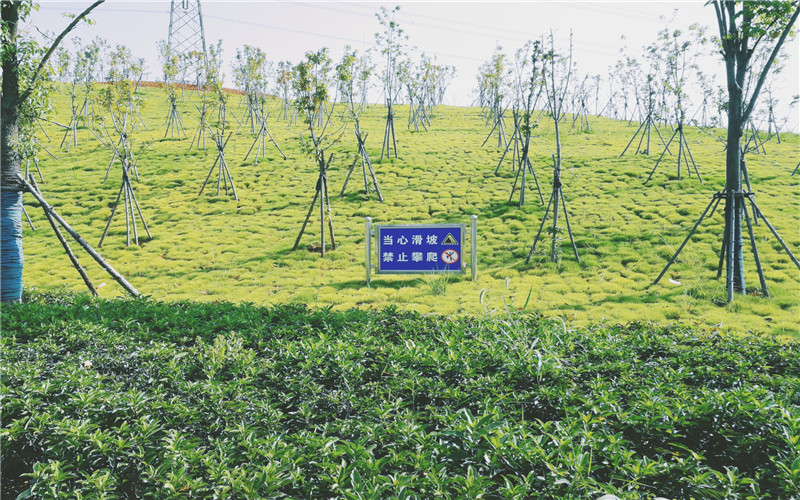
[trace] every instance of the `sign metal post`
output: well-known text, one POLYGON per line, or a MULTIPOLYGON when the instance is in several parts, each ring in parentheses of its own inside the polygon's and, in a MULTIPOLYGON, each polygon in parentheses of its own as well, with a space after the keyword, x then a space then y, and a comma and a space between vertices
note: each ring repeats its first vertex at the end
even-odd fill
POLYGON ((366 248, 366 278, 367 286, 370 287, 371 275, 371 251, 372 253, 371 244, 372 233, 371 227, 372 217, 366 217, 365 220, 366 230, 365 234, 366 248))
POLYGON ((478 215, 471 215, 471 257, 470 255, 471 263, 471 280, 475 281, 477 277, 477 223, 478 215))

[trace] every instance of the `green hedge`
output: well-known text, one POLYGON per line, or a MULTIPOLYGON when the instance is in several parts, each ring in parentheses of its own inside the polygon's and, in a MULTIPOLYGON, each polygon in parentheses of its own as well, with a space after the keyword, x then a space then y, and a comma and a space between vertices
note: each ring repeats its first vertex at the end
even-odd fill
POLYGON ((577 330, 559 321, 528 315, 451 319, 386 309, 381 311, 310 309, 295 305, 263 307, 225 303, 165 303, 148 300, 98 300, 81 295, 27 294, 25 304, 2 306, 2 497, 28 493, 38 497, 121 498, 215 497, 222 498, 596 498, 608 493, 624 498, 790 498, 800 490, 800 365, 798 345, 761 337, 738 337, 681 326, 603 325, 577 330))

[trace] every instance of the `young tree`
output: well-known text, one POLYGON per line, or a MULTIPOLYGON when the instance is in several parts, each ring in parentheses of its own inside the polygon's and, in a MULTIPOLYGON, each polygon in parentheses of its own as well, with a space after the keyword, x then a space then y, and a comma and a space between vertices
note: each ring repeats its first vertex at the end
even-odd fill
POLYGON ((234 80, 237 86, 244 91, 247 107, 247 116, 244 120, 249 120, 251 132, 256 132, 256 125, 260 123, 259 117, 261 98, 265 92, 267 84, 268 64, 265 53, 259 48, 249 45, 244 45, 242 49, 237 49, 235 59, 232 65, 234 80))
POLYGON ((515 125, 515 129, 495 172, 496 174, 510 146, 514 148, 512 155, 512 171, 516 170, 516 174, 509 200, 509 204, 513 199, 516 190, 519 185, 519 207, 524 206, 526 201, 527 177, 529 172, 533 177, 540 200, 544 204, 543 197, 537 177, 530 159, 530 140, 534 129, 538 127, 538 120, 534 119, 534 114, 544 88, 543 75, 543 50, 541 41, 529 41, 515 53, 513 84, 515 90, 512 111, 515 125))
POLYGON ((91 127, 91 123, 94 111, 92 95, 96 82, 101 81, 105 76, 100 72, 103 65, 101 59, 102 54, 100 45, 98 45, 102 40, 97 36, 93 41, 84 47, 82 56, 85 61, 83 71, 80 75, 84 90, 84 97, 83 102, 80 108, 79 115, 84 121, 87 127, 91 127))
MULTIPOLYGON (((128 110, 126 116, 130 121, 130 127, 136 126, 137 120, 146 130, 147 128, 138 110, 141 104, 141 100, 136 98, 135 94, 140 82, 144 68, 144 59, 134 57, 130 49, 124 45, 118 44, 110 53, 108 63, 108 73, 105 79, 108 83, 117 87, 121 87, 126 82, 130 82, 132 86, 131 90, 132 96, 123 100, 128 106, 128 110)), ((122 92, 123 96, 127 91, 122 92)), ((107 110, 107 106, 103 107, 107 110)))
POLYGON ((498 143, 496 147, 502 147, 507 144, 504 129, 504 102, 506 90, 503 79, 507 70, 506 65, 507 56, 502 51, 502 47, 497 46, 490 60, 486 62, 480 67, 479 80, 479 88, 481 104, 484 110, 487 122, 492 124, 492 128, 483 144, 484 146, 493 133, 497 132, 498 143))
POLYGON ((100 36, 96 36, 89 45, 93 53, 93 59, 94 65, 93 70, 96 77, 96 81, 109 81, 109 74, 107 71, 110 61, 111 46, 109 42, 100 36))
POLYGON ((395 158, 398 158, 394 124, 394 103, 400 90, 399 79, 399 66, 401 58, 405 51, 405 44, 408 38, 395 19, 395 15, 401 8, 397 6, 391 10, 381 7, 381 12, 376 14, 380 24, 384 28, 383 32, 375 34, 376 42, 386 59, 386 65, 381 75, 381 79, 384 86, 384 95, 387 108, 386 124, 381 155, 381 160, 384 156, 388 158, 393 148, 395 158))
POLYGON ((581 84, 575 87, 572 96, 572 109, 573 117, 572 124, 574 128, 576 124, 579 124, 579 130, 586 132, 590 132, 591 128, 589 121, 588 101, 590 97, 590 87, 591 77, 587 74, 581 82, 581 84))
POLYGON ((35 99, 36 90, 47 70, 49 61, 63 39, 72 29, 104 0, 97 0, 72 20, 66 28, 55 38, 47 49, 37 51, 42 54, 36 67, 26 68, 21 62, 22 46, 36 47, 36 43, 19 30, 20 22, 26 20, 37 6, 32 0, 21 2, 3 0, 0 5, 2 22, 0 34, 2 45, 0 60, 2 64, 2 96, 0 100, 0 186, 2 190, 0 218, 0 246, 2 253, 0 260, 0 299, 4 302, 17 302, 21 300, 23 257, 21 218, 22 212, 22 198, 25 182, 22 177, 20 147, 20 120, 24 118, 24 106, 36 106, 35 99))
POLYGON ((372 71, 372 67, 364 57, 360 57, 357 51, 347 46, 340 64, 336 66, 336 76, 340 93, 347 106, 347 111, 354 124, 354 132, 356 136, 358 151, 344 181, 340 195, 343 196, 348 182, 359 160, 361 161, 365 192, 368 197, 370 192, 370 185, 367 175, 367 171, 371 176, 372 184, 379 200, 383 202, 383 198, 365 145, 367 134, 362 133, 360 126, 360 97, 358 93, 362 87, 361 82, 368 79, 372 71))
POLYGON ((54 69, 54 75, 57 81, 64 83, 69 82, 69 70, 71 57, 69 51, 63 47, 59 47, 55 53, 54 60, 51 65, 54 69))
POLYGON ((160 40, 156 43, 160 62, 162 66, 164 88, 167 94, 167 99, 169 103, 169 112, 166 121, 167 126, 165 131, 164 140, 171 130, 171 138, 174 138, 176 131, 180 140, 181 133, 186 138, 180 114, 177 108, 177 96, 175 90, 175 82, 180 70, 181 62, 180 58, 164 40, 160 40))
POLYGON ((709 211, 725 200, 725 220, 721 256, 726 268, 726 286, 728 303, 732 301, 735 293, 746 294, 743 248, 743 220, 748 230, 751 245, 761 284, 762 293, 766 296, 766 285, 745 201, 749 200, 756 213, 766 224, 795 264, 800 270, 800 263, 794 256, 779 235, 756 205, 753 193, 743 191, 742 181, 741 142, 745 126, 755 107, 759 96, 777 56, 791 32, 800 14, 800 3, 777 1, 753 2, 726 0, 709 0, 715 11, 719 36, 716 46, 724 60, 727 90, 726 183, 724 190, 716 194, 677 251, 654 283, 658 283, 709 211), (761 50, 768 54, 762 65, 753 66, 754 54, 761 50), (752 87, 747 85, 747 78, 752 75, 754 79, 752 87))
POLYGON ((137 213, 148 238, 152 238, 134 191, 131 178, 133 173, 138 178, 133 152, 133 115, 138 113, 137 109, 143 100, 134 93, 134 83, 123 75, 130 75, 133 71, 128 67, 121 67, 118 60, 109 76, 111 84, 104 86, 99 92, 101 105, 108 114, 103 118, 109 120, 119 139, 115 142, 110 136, 108 143, 114 154, 114 158, 109 166, 109 172, 115 159, 119 159, 121 167, 121 185, 106 226, 97 247, 101 246, 122 200, 125 214, 126 230, 126 245, 131 246, 131 229, 133 233, 133 243, 139 246, 139 235, 136 220, 137 213))
POLYGON ((444 102, 444 95, 447 89, 452 82, 456 72, 455 66, 435 64, 431 59, 427 59, 424 64, 424 79, 425 99, 428 110, 428 116, 432 117, 438 106, 444 102))
MULTIPOLYGON (((74 53, 71 58, 72 62, 71 66, 68 59, 64 65, 64 69, 62 74, 66 80, 66 88, 70 98, 70 103, 71 115, 69 123, 65 127, 65 132, 59 147, 66 145, 68 151, 72 145, 77 146, 77 129, 80 116, 79 110, 76 101, 78 94, 78 85, 85 81, 88 68, 87 52, 81 43, 81 39, 76 37, 72 41, 74 49, 74 53), (71 138, 68 142, 67 139, 71 134, 71 138)), ((62 54, 67 51, 62 49, 62 54)))
POLYGON ((277 66, 276 82, 278 87, 278 90, 282 100, 282 106, 278 115, 278 119, 284 118, 282 119, 290 120, 291 116, 291 97, 293 70, 293 64, 289 61, 280 61, 277 66))
MULTIPOLYGON (((651 179, 657 168, 673 141, 677 138, 677 179, 682 180, 682 159, 688 172, 690 163, 699 181, 703 183, 690 150, 688 140, 686 139, 684 126, 687 121, 686 114, 688 95, 687 88, 689 84, 687 70, 697 71, 696 61, 698 54, 693 48, 693 42, 680 30, 672 30, 665 28, 659 33, 660 51, 664 56, 665 72, 664 87, 668 92, 672 113, 676 127, 672 136, 666 145, 664 150, 645 181, 645 184, 651 179)), ((696 25, 692 25, 689 30, 695 33, 696 38, 702 38, 704 30, 696 25)))
POLYGON ((201 105, 194 104, 199 114, 198 126, 189 147, 189 151, 196 143, 199 150, 202 143, 202 149, 206 151, 206 132, 210 130, 209 118, 213 109, 222 100, 218 97, 222 94, 221 78, 221 67, 222 39, 215 44, 209 45, 209 53, 207 59, 204 63, 202 75, 198 73, 198 77, 204 76, 205 80, 198 84, 198 91, 201 97, 201 105), (213 101, 209 99, 209 91, 218 99, 213 101))
POLYGON ((328 74, 332 63, 326 47, 316 52, 307 52, 304 60, 295 67, 292 83, 295 93, 294 105, 306 124, 310 135, 310 143, 307 143, 307 152, 313 156, 317 164, 319 173, 315 189, 315 194, 308 212, 292 250, 297 249, 318 197, 320 201, 319 211, 320 215, 320 251, 324 258, 326 252, 325 227, 327 221, 333 250, 336 246, 332 218, 332 212, 328 190, 327 171, 334 155, 326 155, 326 150, 337 142, 330 140, 326 133, 330 121, 326 120, 319 126, 323 106, 328 99, 328 74))
POLYGON ((407 58, 398 65, 398 80, 401 86, 405 88, 408 101, 409 111, 407 128, 410 129, 413 124, 415 132, 419 132, 420 124, 427 132, 427 127, 430 123, 425 105, 424 94, 423 67, 427 58, 423 53, 422 58, 422 64, 416 64, 407 58))
POLYGON ((561 254, 560 246, 562 229, 558 224, 560 202, 563 209, 563 214, 574 255, 579 264, 580 260, 571 230, 566 203, 564 196, 561 177, 562 157, 562 148, 559 123, 564 119, 566 113, 564 103, 567 94, 574 69, 572 59, 572 37, 570 33, 570 44, 568 56, 557 53, 554 46, 554 38, 552 30, 549 37, 550 50, 544 54, 545 62, 543 66, 543 79, 547 100, 547 108, 555 126, 556 153, 553 158, 554 167, 553 172, 552 193, 540 227, 531 247, 526 259, 526 264, 530 261, 540 237, 548 216, 552 207, 552 225, 549 229, 551 236, 550 260, 555 263, 560 262, 561 254))

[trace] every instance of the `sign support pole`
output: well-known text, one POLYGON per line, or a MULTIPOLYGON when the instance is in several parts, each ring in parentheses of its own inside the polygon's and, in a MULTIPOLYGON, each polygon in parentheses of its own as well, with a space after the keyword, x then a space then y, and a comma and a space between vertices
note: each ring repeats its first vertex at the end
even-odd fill
POLYGON ((475 281, 477 277, 477 223, 478 215, 471 215, 471 259, 471 281, 475 281))
POLYGON ((365 222, 366 259, 365 258, 366 266, 366 279, 367 287, 370 288, 371 274, 371 257, 372 253, 371 246, 372 241, 371 238, 371 229, 372 217, 365 217, 365 222))

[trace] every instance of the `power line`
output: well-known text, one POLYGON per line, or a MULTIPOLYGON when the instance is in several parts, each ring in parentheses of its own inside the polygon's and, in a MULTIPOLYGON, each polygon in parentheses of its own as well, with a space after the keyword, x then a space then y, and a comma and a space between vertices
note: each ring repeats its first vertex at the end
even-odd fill
MULTIPOLYGON (((362 40, 358 40, 351 38, 334 35, 295 29, 261 23, 211 15, 204 16, 209 19, 213 19, 240 24, 299 34, 311 36, 324 39, 333 39, 360 44, 365 42, 362 40)), ((417 53, 423 53, 477 62, 482 62, 482 60, 477 58, 455 54, 451 54, 439 52, 428 51, 412 47, 411 50, 417 53)), ((373 49, 378 47, 374 42, 369 44, 373 49)))
MULTIPOLYGON (((491 32, 484 26, 419 14, 411 15, 401 11, 397 16, 403 21, 410 25, 432 29, 436 31, 444 31, 488 38, 496 40, 500 39, 522 43, 530 40, 530 33, 512 29, 492 28, 491 32), (453 24, 482 29, 485 32, 455 28, 453 24), (434 24, 418 21, 417 17, 442 22, 446 24, 434 24), (509 37, 508 33, 515 33, 528 37, 526 38, 509 37), (495 29, 503 31, 492 31, 495 29)), ((286 2, 292 5, 368 18, 375 16, 373 15, 329 6, 325 4, 301 2, 286 2)), ((577 47, 583 52, 605 55, 614 55, 619 48, 594 42, 590 44, 576 42, 577 47), (598 49, 598 47, 604 47, 609 50, 598 49)), ((449 55, 460 59, 477 61, 478 59, 462 56, 449 55)), ((353 6, 368 8, 368 6, 359 4, 353 6)))

